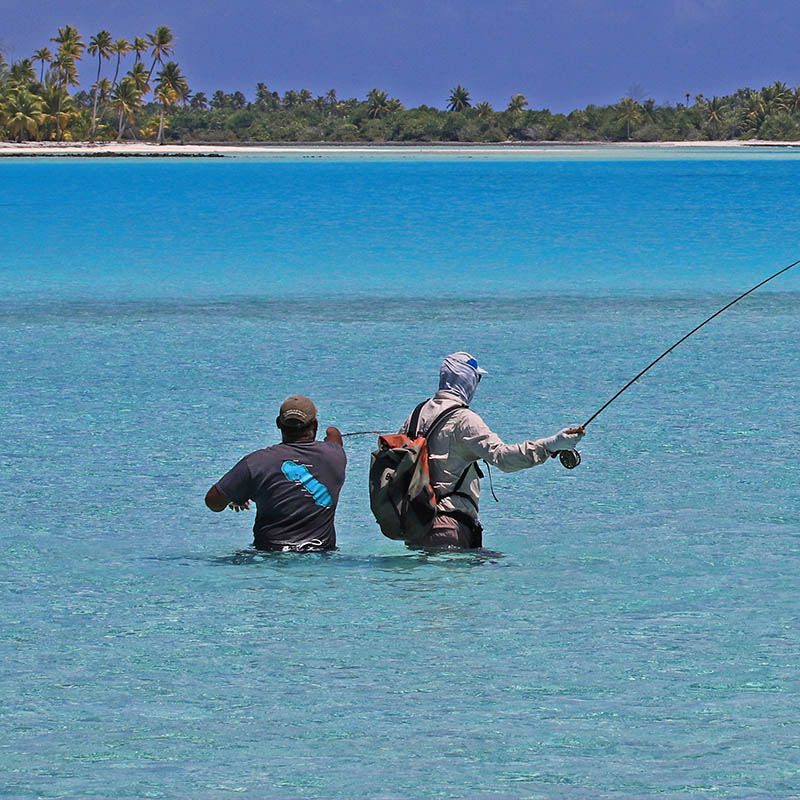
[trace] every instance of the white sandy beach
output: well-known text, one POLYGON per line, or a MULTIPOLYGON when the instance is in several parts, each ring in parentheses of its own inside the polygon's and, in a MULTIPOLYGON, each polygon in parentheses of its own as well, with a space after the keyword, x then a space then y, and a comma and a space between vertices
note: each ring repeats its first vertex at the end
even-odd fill
POLYGON ((756 149, 770 147, 800 149, 800 142, 776 141, 731 141, 673 142, 619 142, 615 143, 595 142, 515 142, 500 144, 462 143, 295 143, 217 143, 169 144, 159 145, 148 142, 105 142, 99 143, 77 142, 0 142, 0 156, 83 156, 124 156, 135 157, 158 156, 203 156, 289 154, 332 152, 345 153, 425 153, 471 151, 492 154, 526 151, 581 150, 589 149, 642 150, 665 148, 680 150, 751 148, 756 149))

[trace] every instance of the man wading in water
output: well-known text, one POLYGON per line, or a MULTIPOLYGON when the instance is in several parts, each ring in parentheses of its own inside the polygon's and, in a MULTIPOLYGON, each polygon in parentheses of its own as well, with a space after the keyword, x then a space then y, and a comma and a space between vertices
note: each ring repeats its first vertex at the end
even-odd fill
MULTIPOLYGON (((440 372, 439 391, 421 406, 415 434, 424 436, 427 429, 445 409, 462 406, 452 413, 428 441, 428 461, 431 481, 437 500, 437 512, 431 533, 413 545, 425 547, 478 548, 482 546, 482 527, 478 519, 481 471, 477 462, 483 460, 505 472, 513 472, 545 463, 555 452, 575 449, 585 432, 582 427, 564 429, 552 437, 514 444, 505 444, 469 406, 481 377, 486 373, 469 353, 458 352, 445 357, 440 372)), ((403 425, 399 433, 408 434, 413 413, 403 425)))
POLYGON ((345 478, 346 457, 340 431, 334 427, 327 427, 325 441, 315 441, 318 427, 316 406, 308 397, 294 394, 282 403, 276 423, 282 434, 282 443, 253 452, 240 461, 207 492, 204 503, 213 511, 219 512, 229 507, 238 512, 250 508, 250 500, 255 501, 257 510, 254 528, 254 546, 261 550, 302 551, 334 549, 336 545, 334 517, 340 491, 345 478))

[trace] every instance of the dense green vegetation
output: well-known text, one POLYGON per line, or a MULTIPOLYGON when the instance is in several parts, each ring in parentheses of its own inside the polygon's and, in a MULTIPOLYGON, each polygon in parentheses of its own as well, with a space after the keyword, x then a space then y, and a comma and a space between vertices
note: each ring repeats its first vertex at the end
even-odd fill
POLYGON ((626 97, 611 105, 591 105, 567 114, 552 114, 548 109, 532 109, 523 94, 512 95, 506 108, 495 110, 488 102, 474 103, 469 91, 458 84, 444 100, 447 110, 426 106, 409 108, 376 87, 363 98, 338 99, 335 89, 316 96, 307 89, 286 91, 282 96, 258 82, 251 100, 241 92, 192 93, 178 63, 169 59, 174 50, 174 36, 164 25, 146 36, 114 40, 109 32, 101 31, 86 42, 76 28, 66 25, 50 40, 55 48, 43 47, 29 57, 8 65, 0 52, 0 138, 14 140, 102 140, 147 139, 158 141, 364 142, 655 141, 692 141, 737 139, 800 140, 800 87, 793 89, 779 82, 758 90, 742 89, 729 96, 706 98, 700 95, 674 106, 626 97), (91 91, 69 91, 80 84, 77 65, 82 61, 92 72, 91 91))
POLYGON ((101 31, 90 39, 87 46, 77 28, 67 25, 50 40, 57 48, 42 47, 31 56, 8 65, 0 52, 0 137, 17 140, 105 140, 141 136, 163 142, 169 110, 179 103, 186 103, 191 96, 188 84, 176 62, 166 60, 174 50, 173 33, 165 26, 158 27, 154 33, 135 37, 131 43, 125 39, 114 40, 108 31, 101 31), (89 93, 82 90, 70 96, 69 89, 79 85, 78 62, 83 61, 84 55, 97 60, 96 76, 89 93), (132 66, 124 75, 120 75, 122 59, 134 53, 132 66), (101 77, 104 60, 113 63, 113 78, 101 77))

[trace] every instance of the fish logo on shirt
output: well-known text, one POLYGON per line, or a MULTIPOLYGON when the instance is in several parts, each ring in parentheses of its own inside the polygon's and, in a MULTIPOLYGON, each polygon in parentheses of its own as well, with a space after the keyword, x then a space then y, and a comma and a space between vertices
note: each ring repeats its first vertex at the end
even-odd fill
POLYGON ((287 460, 281 466, 281 471, 288 480, 298 483, 311 495, 316 505, 328 508, 332 506, 332 498, 328 489, 310 473, 308 467, 293 461, 287 460))

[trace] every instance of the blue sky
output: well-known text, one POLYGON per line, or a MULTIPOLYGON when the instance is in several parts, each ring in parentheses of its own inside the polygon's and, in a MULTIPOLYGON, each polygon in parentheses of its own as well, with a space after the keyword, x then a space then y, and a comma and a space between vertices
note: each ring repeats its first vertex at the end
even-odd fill
MULTIPOLYGON (((77 26, 87 39, 102 28, 129 40, 162 24, 171 27, 178 42, 175 54, 194 91, 241 90, 251 98, 258 80, 277 91, 306 88, 319 95, 334 87, 341 97, 363 97, 370 88, 380 87, 412 107, 423 103, 443 107, 450 90, 459 82, 469 89, 473 102, 485 100, 502 109, 513 92, 525 93, 532 107, 564 112, 591 103, 608 104, 631 92, 660 103, 683 101, 685 93, 724 94, 745 86, 757 88, 779 79, 793 86, 800 84, 800 46, 797 41, 800 4, 794 0, 511 0, 502 3, 485 0, 215 0, 57 0, 1 0, 0 46, 9 60, 28 56, 67 23, 77 26)), ((93 80, 93 70, 85 61, 81 73, 87 84, 93 80)))

